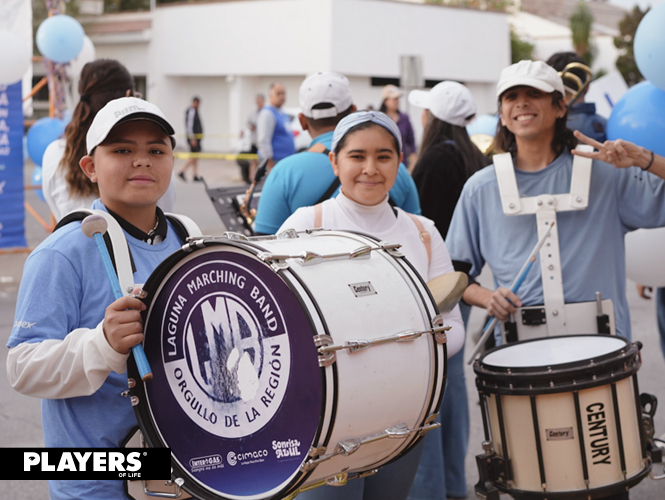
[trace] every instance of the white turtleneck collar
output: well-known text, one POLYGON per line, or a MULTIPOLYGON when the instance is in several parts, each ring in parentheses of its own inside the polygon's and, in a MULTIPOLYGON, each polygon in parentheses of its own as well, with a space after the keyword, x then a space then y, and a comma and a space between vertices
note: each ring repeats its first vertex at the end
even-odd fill
POLYGON ((354 222, 361 231, 376 235, 389 231, 394 227, 397 222, 397 216, 388 202, 388 195, 378 204, 370 206, 360 204, 347 197, 341 189, 335 200, 344 217, 354 222))

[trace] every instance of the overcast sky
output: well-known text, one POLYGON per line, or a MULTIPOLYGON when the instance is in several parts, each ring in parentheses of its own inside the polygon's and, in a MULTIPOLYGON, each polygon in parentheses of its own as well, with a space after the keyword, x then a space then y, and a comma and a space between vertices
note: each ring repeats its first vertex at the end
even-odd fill
POLYGON ((621 6, 625 8, 630 9, 635 5, 639 5, 642 10, 650 6, 652 7, 658 4, 664 3, 665 0, 609 0, 609 4, 610 3, 621 6))

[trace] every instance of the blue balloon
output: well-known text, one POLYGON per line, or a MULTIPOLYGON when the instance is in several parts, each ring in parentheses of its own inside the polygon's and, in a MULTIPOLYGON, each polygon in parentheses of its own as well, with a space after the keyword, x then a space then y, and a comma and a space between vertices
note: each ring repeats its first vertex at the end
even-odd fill
POLYGON ((485 134, 494 137, 496 131, 498 120, 498 115, 484 115, 476 116, 466 128, 470 137, 477 134, 485 134))
POLYGON ((29 128, 27 135, 27 146, 28 154, 33 162, 38 166, 41 166, 44 153, 49 144, 59 138, 64 132, 65 128, 65 124, 63 120, 55 118, 46 117, 38 120, 29 128))
POLYGON ((46 58, 58 63, 66 63, 76 58, 83 48, 85 32, 83 28, 79 22, 70 16, 64 15, 56 15, 48 18, 41 23, 36 34, 36 43, 41 54, 46 58))
POLYGON ((650 82, 642 82, 630 88, 616 104, 613 109, 607 124, 607 138, 611 140, 622 139, 627 140, 653 151, 658 154, 665 155, 665 91, 660 89, 650 82))
POLYGON ((643 18, 636 31, 633 48, 636 62, 639 69, 645 78, 661 89, 665 90, 665 28, 665 4, 659 4, 648 12, 643 18))
MULTIPOLYGON (((42 186, 42 166, 37 166, 34 170, 32 176, 31 182, 32 186, 42 186)), ((43 201, 45 201, 42 188, 38 190, 35 190, 36 195, 43 201)))

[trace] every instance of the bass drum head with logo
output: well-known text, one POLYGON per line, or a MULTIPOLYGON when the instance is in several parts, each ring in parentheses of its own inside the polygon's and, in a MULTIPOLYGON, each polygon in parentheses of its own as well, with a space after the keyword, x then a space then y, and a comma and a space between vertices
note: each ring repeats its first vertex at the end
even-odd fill
MULTIPOLYGON (((268 498, 286 491, 302 478, 301 466, 311 446, 318 438, 324 395, 324 382, 312 336, 315 332, 310 316, 298 297, 280 276, 241 245, 212 243, 191 253, 181 250, 173 254, 156 269, 145 285, 147 308, 144 314, 144 349, 153 373, 152 381, 137 384, 139 404, 135 406, 140 425, 150 446, 171 448, 173 476, 185 479, 184 489, 196 497, 208 499, 251 499, 268 498)), ((140 381, 133 367, 129 375, 140 381)))

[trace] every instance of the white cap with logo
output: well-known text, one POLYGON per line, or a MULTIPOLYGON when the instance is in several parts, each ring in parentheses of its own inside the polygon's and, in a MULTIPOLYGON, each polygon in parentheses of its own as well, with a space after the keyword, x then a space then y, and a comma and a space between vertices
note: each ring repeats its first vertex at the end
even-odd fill
POLYGON ((99 145, 103 142, 114 127, 121 123, 138 120, 146 120, 151 121, 159 125, 170 138, 173 147, 175 147, 175 139, 172 137, 175 132, 173 128, 159 108, 155 105, 144 100, 133 97, 125 97, 110 101, 96 115, 86 135, 86 147, 88 155, 99 145))
POLYGON ((497 97, 510 88, 518 86, 527 86, 532 87, 547 93, 558 91, 565 96, 565 91, 562 79, 554 68, 542 61, 536 61, 524 60, 504 68, 501 72, 499 81, 497 87, 497 97))
POLYGON ((443 81, 433 87, 430 91, 418 90, 414 90, 409 93, 408 100, 412 105, 429 110, 433 116, 442 121, 458 126, 465 127, 477 112, 476 105, 472 95, 468 88, 458 82, 450 81, 443 81))
POLYGON ((300 87, 299 101, 303 115, 309 118, 318 119, 329 118, 334 117, 351 107, 353 103, 348 79, 344 76, 340 74, 329 72, 317 72, 304 80, 300 87), (321 109, 314 109, 314 107, 321 104, 329 104, 332 106, 321 109))

